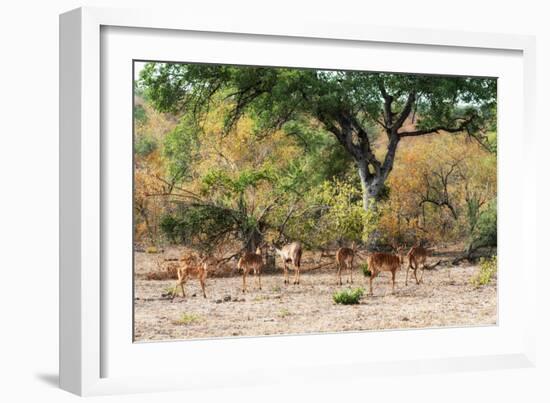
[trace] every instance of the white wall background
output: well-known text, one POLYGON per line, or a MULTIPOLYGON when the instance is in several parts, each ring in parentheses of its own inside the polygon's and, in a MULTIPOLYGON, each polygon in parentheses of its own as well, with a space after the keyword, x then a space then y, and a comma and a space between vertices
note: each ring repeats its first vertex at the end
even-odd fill
POLYGON ((550 147, 547 119, 550 106, 548 99, 550 66, 550 31, 545 1, 526 0, 513 2, 465 0, 451 2, 420 0, 365 1, 279 0, 270 2, 207 0, 190 2, 162 0, 74 1, 5 0, 0 7, 0 338, 0 400, 9 402, 34 400, 60 402, 77 400, 74 396, 57 389, 58 279, 58 14, 83 5, 119 7, 180 7, 182 13, 214 13, 226 16, 243 13, 255 19, 277 19, 283 26, 287 20, 314 18, 378 25, 457 29, 461 30, 532 34, 537 36, 538 91, 537 95, 539 156, 536 169, 541 178, 538 193, 540 225, 538 235, 540 273, 538 281, 541 320, 538 341, 538 365, 536 369, 389 378, 382 377, 357 380, 349 384, 308 384, 301 388, 269 387, 155 395, 142 395, 93 398, 102 401, 156 401, 163 399, 214 401, 270 401, 293 400, 328 402, 401 400, 431 402, 462 402, 470 400, 537 402, 550 400, 550 391, 545 387, 550 377, 549 321, 550 299, 545 286, 548 282, 547 265, 542 255, 548 236, 541 231, 550 224, 548 212, 543 210, 549 203, 547 159, 550 147))

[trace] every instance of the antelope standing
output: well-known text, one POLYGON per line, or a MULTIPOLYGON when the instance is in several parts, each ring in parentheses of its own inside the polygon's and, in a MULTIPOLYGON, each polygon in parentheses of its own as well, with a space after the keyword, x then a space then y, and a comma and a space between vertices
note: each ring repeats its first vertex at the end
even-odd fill
POLYGON ((242 292, 245 293, 246 291, 246 277, 251 268, 256 276, 257 276, 259 289, 261 290, 261 271, 264 265, 264 263, 261 254, 260 248, 256 248, 256 253, 246 252, 242 255, 237 264, 237 268, 240 270, 243 270, 243 285, 242 292))
POLYGON ((396 271, 400 269, 403 262, 403 258, 401 248, 397 248, 396 253, 391 254, 378 252, 372 253, 367 257, 367 261, 368 267, 371 272, 371 275, 369 279, 369 284, 370 294, 373 295, 373 288, 372 286, 374 278, 382 271, 387 271, 391 272, 392 278, 392 293, 394 293, 396 271))
POLYGON ((208 257, 200 257, 194 254, 190 254, 180 259, 180 263, 177 269, 177 275, 178 279, 176 284, 172 293, 172 301, 177 294, 177 286, 181 287, 183 297, 185 298, 184 284, 187 282, 188 276, 196 277, 199 281, 203 293, 203 297, 206 298, 205 287, 209 262, 208 257))
POLYGON ((302 248, 301 243, 296 241, 289 244, 285 245, 281 248, 277 248, 275 244, 272 244, 272 248, 274 249, 281 259, 283 263, 283 275, 285 284, 289 283, 288 268, 288 263, 291 263, 293 267, 295 272, 293 284, 299 284, 300 280, 300 265, 302 253, 302 248))
POLYGON ((338 249, 336 253, 337 269, 337 274, 338 278, 337 281, 339 285, 342 285, 341 273, 343 269, 349 269, 349 281, 353 284, 353 262, 355 255, 355 242, 351 248, 343 247, 338 249))
POLYGON ((427 254, 428 254, 427 250, 423 247, 417 241, 417 244, 411 248, 407 254, 408 262, 406 278, 405 286, 408 284, 408 277, 409 269, 413 269, 413 272, 417 285, 423 282, 423 276, 426 265, 427 254), (420 264, 422 264, 422 271, 420 277, 420 281, 417 277, 417 270, 420 264))

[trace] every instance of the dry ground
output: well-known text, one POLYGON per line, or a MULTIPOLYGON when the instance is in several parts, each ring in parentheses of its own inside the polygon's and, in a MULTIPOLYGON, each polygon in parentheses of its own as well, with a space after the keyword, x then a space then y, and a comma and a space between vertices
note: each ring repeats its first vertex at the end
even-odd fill
MULTIPOLYGON (((207 298, 203 299, 197 279, 191 279, 186 286, 187 299, 176 297, 172 303, 169 297, 162 297, 174 284, 174 280, 146 280, 144 274, 153 268, 156 256, 136 252, 135 311, 135 341, 243 336, 412 328, 495 324, 497 317, 497 291, 496 280, 489 285, 477 288, 470 284, 470 278, 478 272, 478 267, 469 265, 439 268, 425 271, 423 284, 416 285, 413 279, 405 287, 405 269, 397 273, 396 294, 391 294, 390 273, 383 273, 374 281, 374 296, 364 296, 359 305, 336 305, 332 299, 332 293, 350 285, 336 286, 335 269, 331 267, 312 271, 302 270, 301 285, 284 285, 281 273, 266 274, 262 276, 262 290, 258 290, 256 279, 252 277, 247 278, 248 294, 241 291, 242 277, 208 278, 207 283, 207 298)), ((368 291, 368 280, 355 268, 353 287, 361 286, 368 291)), ((312 260, 306 258, 303 265, 305 269, 317 265, 312 260)))

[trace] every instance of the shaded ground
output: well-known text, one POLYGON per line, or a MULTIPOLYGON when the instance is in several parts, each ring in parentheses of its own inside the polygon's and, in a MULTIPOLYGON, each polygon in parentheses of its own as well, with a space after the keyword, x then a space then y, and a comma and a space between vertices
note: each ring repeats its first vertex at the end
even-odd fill
MULTIPOLYGON (((206 287, 207 299, 203 299, 198 281, 192 278, 186 285, 187 298, 176 297, 172 303, 169 298, 161 296, 174 286, 175 280, 146 280, 143 274, 153 269, 158 256, 136 252, 135 311, 135 341, 238 336, 249 336, 366 330, 497 324, 497 291, 496 280, 486 286, 476 288, 470 284, 470 278, 478 272, 478 267, 469 265, 450 267, 442 267, 424 272, 424 284, 418 285, 409 279, 409 285, 405 287, 405 269, 397 273, 396 294, 391 294, 390 273, 383 273, 374 281, 374 296, 365 296, 359 305, 336 305, 332 299, 332 293, 350 285, 336 286, 336 270, 332 267, 307 271, 308 267, 318 266, 317 261, 305 256, 300 285, 283 285, 282 272, 262 276, 262 290, 258 290, 256 278, 247 277, 248 293, 241 293, 242 277, 208 278, 206 287)), ((368 279, 355 269, 353 287, 361 286, 368 291, 368 279)), ((443 258, 440 254, 429 261, 434 262, 443 258)))

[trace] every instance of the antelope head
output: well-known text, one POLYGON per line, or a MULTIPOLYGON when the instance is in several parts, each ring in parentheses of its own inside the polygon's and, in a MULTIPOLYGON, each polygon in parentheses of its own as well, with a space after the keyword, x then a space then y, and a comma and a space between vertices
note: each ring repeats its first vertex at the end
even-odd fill
POLYGON ((393 242, 392 243, 392 247, 394 251, 394 253, 399 259, 400 265, 402 265, 404 264, 405 256, 404 257, 406 248, 402 245, 398 245, 397 243, 393 242))

